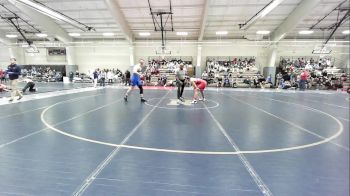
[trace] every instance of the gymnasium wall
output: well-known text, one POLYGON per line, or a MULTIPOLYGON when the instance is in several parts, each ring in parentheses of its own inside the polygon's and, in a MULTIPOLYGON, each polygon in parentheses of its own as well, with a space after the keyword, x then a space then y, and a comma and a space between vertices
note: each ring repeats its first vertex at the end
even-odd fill
POLYGON ((171 42, 167 44, 167 50, 171 51, 171 54, 159 55, 161 54, 156 54, 156 51, 161 49, 158 47, 162 44, 159 42, 156 42, 147 44, 143 43, 136 43, 134 47, 135 60, 135 64, 141 58, 146 60, 147 61, 149 56, 155 57, 168 56, 181 57, 192 58, 193 65, 194 64, 196 64, 197 52, 197 45, 193 43, 187 43, 175 42, 171 42))
MULTIPOLYGON (((292 44, 293 45, 281 43, 278 47, 278 51, 276 61, 278 61, 276 65, 277 65, 280 59, 280 57, 287 56, 315 56, 313 57, 318 58, 321 56, 318 54, 312 54, 315 45, 314 43, 304 44, 306 43, 292 44)), ((334 61, 334 65, 337 67, 344 68, 347 66, 347 62, 349 58, 349 46, 338 44, 336 44, 336 45, 332 47, 332 51, 331 55, 324 55, 326 56, 330 56, 332 57, 334 61)))
MULTIPOLYGON (((130 67, 131 63, 130 54, 134 52, 134 65, 141 58, 147 60, 147 56, 158 56, 155 51, 160 44, 159 40, 146 42, 137 41, 133 46, 133 50, 126 44, 115 44, 111 45, 101 44, 92 46, 90 45, 73 47, 72 56, 75 64, 79 66, 79 72, 86 72, 99 68, 117 68, 124 71, 130 67)), ((242 41, 228 42, 213 40, 202 45, 201 64, 201 71, 205 68, 207 56, 255 56, 257 64, 262 72, 264 66, 268 66, 269 55, 272 47, 258 45, 253 42, 242 41)), ((48 56, 46 48, 39 48, 40 53, 34 54, 25 53, 23 48, 18 47, 12 50, 19 64, 68 64, 66 56, 48 56)), ((312 54, 315 44, 314 42, 301 43, 280 42, 277 47, 277 55, 275 65, 278 65, 281 56, 312 56, 319 57, 319 55, 312 54)), ((169 41, 166 48, 172 52, 171 56, 182 57, 192 57, 193 65, 197 65, 197 43, 193 42, 169 41)), ((346 67, 349 63, 349 46, 339 44, 334 47, 331 55, 335 60, 336 67, 346 67)), ((9 51, 7 47, 1 47, 0 59, 0 66, 7 66, 9 62, 9 51)))
POLYGON ((66 63, 66 56, 52 56, 48 55, 47 50, 46 48, 38 48, 39 52, 39 53, 25 53, 23 48, 20 52, 19 50, 19 55, 22 55, 23 63, 24 64, 35 64, 41 65, 39 64, 46 65, 51 65, 49 64, 56 65, 65 65, 66 63))
POLYGON ((125 70, 129 67, 130 63, 130 51, 129 47, 125 46, 95 46, 93 47, 87 46, 83 47, 74 47, 74 58, 75 64, 79 66, 79 71, 87 73, 89 70, 93 70, 97 68, 118 69, 125 70))
POLYGON ((10 61, 9 58, 10 56, 8 47, 2 46, 0 44, 0 69, 2 69, 6 68, 10 61))

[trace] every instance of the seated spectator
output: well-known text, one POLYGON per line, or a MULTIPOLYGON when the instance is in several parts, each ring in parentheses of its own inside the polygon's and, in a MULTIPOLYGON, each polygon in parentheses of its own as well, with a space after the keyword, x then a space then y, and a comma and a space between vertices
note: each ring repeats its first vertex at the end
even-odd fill
POLYGON ((290 81, 283 81, 282 85, 282 89, 287 89, 291 88, 291 85, 290 81))
POLYGON ((265 79, 261 74, 258 78, 258 82, 261 88, 265 88, 265 84, 266 80, 265 79))
POLYGON ((266 79, 266 83, 273 85, 272 84, 272 77, 270 73, 269 75, 266 79))
POLYGON ((223 86, 226 87, 231 87, 229 78, 226 76, 225 75, 224 82, 223 86))

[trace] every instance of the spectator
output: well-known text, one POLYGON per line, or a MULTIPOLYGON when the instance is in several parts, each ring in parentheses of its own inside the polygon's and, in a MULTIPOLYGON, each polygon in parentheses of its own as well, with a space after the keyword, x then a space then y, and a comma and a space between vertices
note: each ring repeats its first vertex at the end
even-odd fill
POLYGON ((306 86, 307 80, 309 76, 309 72, 306 70, 305 70, 301 73, 300 78, 300 82, 299 87, 300 85, 300 90, 305 90, 306 88, 306 86))
POLYGON ((280 72, 276 75, 276 79, 275 86, 279 86, 280 84, 280 82, 283 77, 282 73, 280 72))
POLYGON ((125 75, 125 84, 126 86, 130 86, 130 78, 131 74, 129 70, 126 70, 125 75))
POLYGON ((98 80, 99 73, 99 69, 96 69, 93 73, 93 80, 94 86, 96 89, 98 80))
POLYGON ((4 70, 0 69, 0 83, 2 83, 7 82, 5 80, 6 72, 4 70))
POLYGON ((100 87, 101 86, 105 87, 103 86, 105 86, 106 72, 103 70, 101 70, 99 74, 100 87))

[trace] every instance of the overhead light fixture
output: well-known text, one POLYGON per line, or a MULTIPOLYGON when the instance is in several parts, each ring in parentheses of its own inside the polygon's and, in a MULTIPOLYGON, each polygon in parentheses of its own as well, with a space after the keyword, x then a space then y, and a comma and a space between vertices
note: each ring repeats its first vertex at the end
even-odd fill
POLYGON ((37 33, 36 36, 39 37, 47 37, 48 35, 44 33, 37 33))
POLYGON ((245 30, 252 26, 257 20, 264 17, 269 13, 281 3, 285 0, 273 0, 263 8, 256 14, 246 22, 243 24, 239 24, 241 30, 245 30))
POLYGON ((349 30, 342 31, 342 34, 347 34, 345 35, 350 34, 350 30, 349 30))
POLYGON ((303 30, 298 32, 300 33, 298 34, 304 35, 308 35, 313 33, 315 31, 309 30, 303 30))
POLYGON ((187 36, 188 34, 188 32, 176 32, 176 35, 181 36, 187 36))
POLYGON ((150 33, 148 32, 140 32, 139 35, 142 36, 150 36, 150 33))
POLYGON ((218 31, 217 30, 216 35, 227 35, 229 33, 226 31, 218 31))
POLYGON ((94 30, 94 28, 92 27, 90 27, 74 19, 59 12, 44 5, 31 0, 14 0, 10 1, 12 4, 21 3, 41 13, 46 15, 51 18, 64 22, 65 22, 80 29, 84 31, 89 30, 94 30))
POLYGON ((256 32, 256 34, 265 35, 270 34, 270 31, 264 30, 260 30, 256 32))
POLYGON ((80 35, 80 33, 69 33, 69 36, 74 37, 79 37, 80 35))
POLYGON ((14 34, 9 34, 5 35, 7 38, 17 38, 18 36, 14 34))
POLYGON ((114 36, 116 34, 112 33, 108 32, 109 33, 104 33, 101 35, 106 36, 114 36))

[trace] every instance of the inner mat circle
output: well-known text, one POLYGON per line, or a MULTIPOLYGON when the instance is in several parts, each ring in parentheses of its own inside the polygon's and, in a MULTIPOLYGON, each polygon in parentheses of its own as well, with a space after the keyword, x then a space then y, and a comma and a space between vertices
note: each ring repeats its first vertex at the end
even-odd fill
POLYGON ((107 146, 132 149, 148 151, 161 152, 171 153, 190 154, 199 154, 222 155, 230 155, 249 154, 253 154, 268 153, 290 151, 303 149, 327 143, 336 138, 343 132, 343 125, 338 119, 331 115, 325 112, 299 104, 295 104, 305 109, 327 116, 335 121, 338 126, 338 130, 336 130, 334 134, 319 141, 302 145, 291 147, 285 147, 273 149, 250 150, 240 151, 215 151, 187 150, 165 149, 139 146, 131 145, 118 144, 101 141, 83 137, 76 135, 70 133, 64 130, 60 130, 53 125, 47 122, 45 118, 45 114, 50 110, 56 106, 61 105, 68 101, 62 101, 54 104, 48 107, 42 111, 41 116, 41 120, 47 127, 49 129, 56 132, 74 139, 107 146))
POLYGON ((219 103, 215 101, 210 99, 206 99, 205 101, 199 101, 195 104, 190 103, 193 101, 190 99, 186 99, 182 102, 175 98, 165 98, 162 102, 157 105, 158 101, 159 103, 160 98, 150 98, 145 104, 149 106, 158 108, 162 109, 177 110, 198 110, 215 108, 219 106, 220 105, 219 103))

